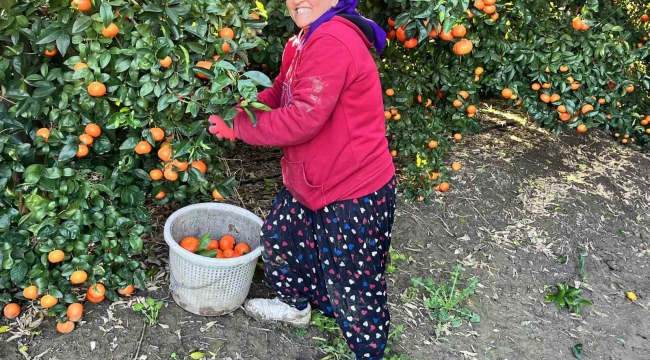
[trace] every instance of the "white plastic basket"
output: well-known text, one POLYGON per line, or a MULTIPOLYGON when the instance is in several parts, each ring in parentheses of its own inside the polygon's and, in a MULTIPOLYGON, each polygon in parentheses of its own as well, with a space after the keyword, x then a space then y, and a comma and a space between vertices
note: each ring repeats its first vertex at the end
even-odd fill
POLYGON ((263 221, 253 213, 237 206, 215 203, 200 203, 181 208, 173 213, 166 221, 164 229, 164 238, 170 249, 170 288, 173 298, 178 305, 189 312, 204 316, 218 316, 232 312, 242 305, 248 294, 254 273, 257 259, 261 255, 260 232, 263 221), (227 259, 210 258, 191 253, 182 248, 178 243, 186 236, 193 236, 199 238, 205 233, 209 233, 213 239, 218 239, 227 234, 233 235, 238 243, 243 242, 249 245, 251 252, 240 257, 227 259))

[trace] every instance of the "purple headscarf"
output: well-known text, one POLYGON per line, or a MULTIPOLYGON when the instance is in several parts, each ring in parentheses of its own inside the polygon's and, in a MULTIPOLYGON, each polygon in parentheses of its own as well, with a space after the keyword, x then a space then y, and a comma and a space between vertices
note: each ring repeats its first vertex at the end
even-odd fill
POLYGON ((355 0, 339 0, 336 6, 327 11, 312 23, 311 23, 308 31, 305 37, 304 41, 307 41, 310 36, 316 29, 320 25, 330 20, 335 16, 339 14, 346 14, 363 18, 374 30, 374 39, 373 44, 376 49, 377 55, 381 55, 382 52, 386 45, 386 32, 378 25, 374 21, 364 18, 355 10, 359 1, 355 0))

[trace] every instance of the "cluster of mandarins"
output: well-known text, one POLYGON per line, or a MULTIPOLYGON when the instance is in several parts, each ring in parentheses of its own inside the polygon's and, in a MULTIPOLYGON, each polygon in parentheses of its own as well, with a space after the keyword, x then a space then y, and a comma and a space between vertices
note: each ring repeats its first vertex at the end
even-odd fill
POLYGON ((237 243, 235 238, 232 235, 228 234, 223 236, 220 240, 211 239, 204 248, 199 247, 201 242, 198 238, 191 236, 184 237, 179 244, 182 248, 192 253, 207 256, 206 254, 210 254, 209 258, 213 256, 218 259, 225 258, 235 258, 250 253, 251 250, 248 244, 241 242, 237 243))
MULTIPOLYGON (((58 304, 59 299, 49 293, 42 296, 40 296, 43 289, 39 289, 36 285, 30 285, 23 290, 22 294, 25 299, 32 300, 39 300, 38 303, 42 309, 50 309, 58 304)), ((80 303, 73 303, 68 306, 66 314, 67 320, 62 322, 57 322, 57 330, 61 333, 68 333, 75 329, 75 323, 82 319, 83 311, 83 305, 80 303)), ((86 300, 95 303, 101 303, 105 298, 106 290, 103 284, 99 283, 94 283, 89 286, 86 292, 86 300)), ((13 319, 20 315, 22 308, 16 303, 9 303, 4 307, 3 312, 4 316, 9 319, 13 319)), ((83 270, 77 269, 69 277, 70 282, 75 285, 79 285, 83 284, 87 281, 88 277, 87 273, 83 270)), ((48 261, 52 264, 62 263, 66 255, 61 249, 56 249, 48 252, 48 261)), ((134 285, 129 285, 122 289, 117 289, 120 295, 130 296, 135 290, 134 285)))

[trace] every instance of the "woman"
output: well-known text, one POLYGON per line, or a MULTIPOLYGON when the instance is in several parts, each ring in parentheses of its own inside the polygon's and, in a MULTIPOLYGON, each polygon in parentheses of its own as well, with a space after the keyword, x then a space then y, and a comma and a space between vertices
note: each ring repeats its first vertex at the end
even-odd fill
POLYGON ((245 304, 245 312, 258 320, 273 320, 303 327, 310 325, 311 303, 327 316, 335 317, 349 346, 359 359, 382 359, 390 324, 386 289, 385 266, 390 244, 395 204, 395 172, 386 137, 382 92, 376 65, 369 50, 374 45, 379 55, 385 46, 385 33, 379 26, 356 13, 357 0, 287 0, 287 6, 296 25, 303 30, 291 39, 284 50, 281 70, 272 87, 259 93, 259 100, 270 107, 272 111, 255 111, 259 122, 254 127, 245 112, 234 118, 234 129, 229 128, 220 117, 212 115, 210 131, 219 138, 240 139, 251 145, 283 147, 284 156, 281 162, 285 187, 276 198, 261 231, 264 269, 268 284, 278 293, 275 299, 250 299, 245 304))

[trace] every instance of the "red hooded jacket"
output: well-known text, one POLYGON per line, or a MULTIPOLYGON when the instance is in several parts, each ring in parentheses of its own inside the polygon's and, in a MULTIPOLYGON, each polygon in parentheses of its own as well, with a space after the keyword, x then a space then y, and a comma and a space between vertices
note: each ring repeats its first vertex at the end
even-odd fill
POLYGON ((340 16, 336 16, 316 29, 308 41, 299 49, 300 38, 294 36, 286 46, 283 55, 281 70, 272 87, 261 92, 257 99, 270 107, 272 111, 255 111, 258 121, 255 127, 243 111, 234 120, 236 136, 248 144, 262 146, 278 146, 283 148, 284 156, 281 161, 284 185, 299 202, 312 210, 316 211, 336 201, 354 199, 371 193, 381 188, 394 176, 395 170, 388 146, 386 135, 382 90, 375 62, 369 50, 371 43, 356 25, 340 16))

